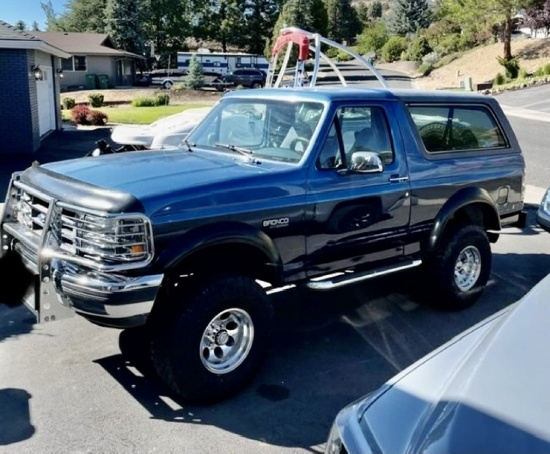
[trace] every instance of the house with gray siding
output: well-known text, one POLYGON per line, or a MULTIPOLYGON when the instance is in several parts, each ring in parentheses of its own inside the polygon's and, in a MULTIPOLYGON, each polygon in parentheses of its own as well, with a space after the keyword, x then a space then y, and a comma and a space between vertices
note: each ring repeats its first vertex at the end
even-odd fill
POLYGON ((62 129, 62 125, 59 101, 61 60, 69 58, 70 54, 44 41, 31 32, 21 31, 0 19, 0 110, 1 114, 0 129, 0 153, 32 153, 38 149, 43 138, 56 129, 62 129))
POLYGON ((107 83, 108 88, 131 86, 135 79, 137 62, 145 60, 145 57, 121 50, 116 49, 108 35, 97 33, 55 32, 32 32, 39 38, 45 42, 71 55, 62 61, 63 77, 61 81, 61 90, 66 91, 80 89, 107 88, 100 85, 100 79, 107 83), (90 85, 95 81, 95 86, 90 85))

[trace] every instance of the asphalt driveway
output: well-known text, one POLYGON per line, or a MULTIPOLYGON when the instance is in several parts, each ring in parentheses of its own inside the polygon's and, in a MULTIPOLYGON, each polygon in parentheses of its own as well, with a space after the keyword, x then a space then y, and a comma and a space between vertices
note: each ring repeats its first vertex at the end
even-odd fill
POLYGON ((110 128, 78 129, 68 128, 63 130, 54 132, 44 139, 41 146, 36 152, 25 154, 20 153, 14 154, 0 154, 0 203, 2 203, 8 187, 11 175, 13 172, 25 169, 31 165, 33 161, 37 161, 42 164, 44 163, 80 157, 84 156, 96 147, 95 142, 101 139, 108 139, 111 132, 110 128))

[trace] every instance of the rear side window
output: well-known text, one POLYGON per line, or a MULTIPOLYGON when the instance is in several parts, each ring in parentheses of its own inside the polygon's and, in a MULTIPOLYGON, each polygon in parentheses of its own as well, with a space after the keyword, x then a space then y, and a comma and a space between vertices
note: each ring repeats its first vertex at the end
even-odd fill
POLYGON ((409 112, 428 153, 438 153, 458 151, 465 151, 502 148, 509 147, 503 132, 491 111, 487 106, 479 105, 466 106, 462 105, 408 105, 409 112))

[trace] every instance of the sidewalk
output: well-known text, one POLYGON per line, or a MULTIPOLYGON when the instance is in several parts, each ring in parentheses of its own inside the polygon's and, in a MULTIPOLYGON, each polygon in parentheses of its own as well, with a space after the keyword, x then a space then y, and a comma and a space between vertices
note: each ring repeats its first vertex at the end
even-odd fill
POLYGON ((75 158, 82 157, 94 149, 96 141, 103 139, 109 142, 110 132, 110 128, 103 128, 87 130, 69 128, 64 130, 54 132, 44 139, 41 146, 36 152, 25 154, 21 153, 15 154, 0 154, 0 203, 3 203, 10 179, 13 172, 23 170, 30 166, 34 160, 42 164, 44 163, 75 158))

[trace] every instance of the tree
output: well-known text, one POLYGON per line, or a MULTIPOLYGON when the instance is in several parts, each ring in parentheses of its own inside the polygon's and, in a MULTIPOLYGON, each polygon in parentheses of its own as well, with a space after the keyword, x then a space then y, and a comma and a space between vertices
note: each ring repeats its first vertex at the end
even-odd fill
POLYGON ((41 7, 45 14, 46 18, 46 31, 66 31, 61 28, 61 22, 58 16, 53 7, 51 0, 46 3, 41 3, 41 7))
POLYGON ((204 5, 200 14, 200 26, 197 30, 199 36, 205 39, 210 39, 219 42, 223 52, 226 52, 229 45, 239 43, 244 30, 243 26, 243 22, 246 0, 212 0, 204 5))
POLYGON ((379 0, 375 0, 371 5, 369 9, 369 17, 374 20, 376 20, 382 17, 383 12, 383 8, 382 4, 379 0))
POLYGON ((427 0, 394 0, 391 11, 387 19, 387 25, 389 33, 401 36, 406 36, 417 33, 421 29, 428 28, 432 20, 432 14, 429 6, 427 0))
POLYGON ((490 33, 495 29, 500 36, 503 43, 503 59, 506 61, 512 59, 511 45, 512 25, 512 17, 520 8, 533 2, 526 0, 440 0, 440 9, 439 16, 443 16, 454 22, 460 26, 463 32, 470 33, 490 33))
POLYGON ((274 26, 280 11, 279 6, 279 1, 275 0, 246 0, 245 5, 244 19, 245 23, 242 34, 239 41, 239 46, 254 54, 261 54, 264 50, 267 38, 272 34, 274 26))
POLYGON ((362 34, 357 37, 359 48, 361 53, 375 52, 377 55, 389 39, 389 36, 386 27, 382 21, 375 21, 372 25, 365 28, 362 34))
POLYGON ((66 5, 64 13, 59 18, 57 22, 59 26, 63 28, 63 31, 74 32, 106 33, 105 13, 107 5, 107 0, 69 0, 66 5))
POLYGON ((26 23, 22 20, 18 20, 15 25, 15 28, 19 30, 24 31, 27 29, 26 23))
POLYGON ((33 30, 31 31, 40 31, 39 24, 38 25, 37 21, 33 21, 31 29, 33 30))
POLYGON ((107 0, 107 4, 105 12, 105 17, 106 25, 105 30, 109 35, 117 48, 142 55, 144 51, 144 35, 141 26, 141 22, 140 11, 138 7, 138 0, 107 0))
POLYGON ((204 83, 204 77, 203 72, 202 65, 200 61, 194 53, 189 63, 188 74, 185 84, 187 88, 192 89, 198 89, 202 87, 204 83))
POLYGON ((327 37, 337 42, 345 41, 349 43, 353 41, 356 35, 361 32, 361 27, 359 19, 355 9, 351 5, 351 0, 325 0, 325 5, 327 13, 327 37))

